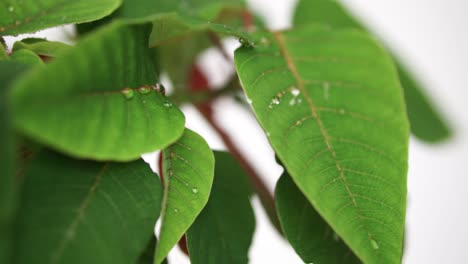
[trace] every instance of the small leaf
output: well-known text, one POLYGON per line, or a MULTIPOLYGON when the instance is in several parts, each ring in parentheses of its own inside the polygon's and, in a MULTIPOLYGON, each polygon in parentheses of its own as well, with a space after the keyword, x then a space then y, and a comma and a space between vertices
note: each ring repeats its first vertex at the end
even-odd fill
POLYGON ((200 136, 190 130, 186 129, 182 137, 176 142, 167 148, 162 152, 163 158, 163 163, 164 195, 161 216, 161 226, 159 238, 159 242, 156 248, 155 259, 155 263, 158 264, 163 260, 172 248, 189 228, 208 201, 213 180, 214 170, 214 159, 213 154, 208 145, 200 136))
MULTIPOLYGON (((431 100, 425 95, 423 87, 415 81, 408 70, 398 62, 398 60, 394 55, 394 60, 397 61, 397 68, 400 76, 400 80, 404 89, 404 93, 407 107, 407 111, 410 122, 412 133, 420 139, 429 142, 435 142, 443 140, 450 137, 451 133, 450 129, 441 115, 432 104, 431 100)), ((336 28, 353 28, 364 29, 364 27, 349 14, 341 5, 338 0, 301 0, 297 8, 294 19, 295 26, 317 23, 323 23, 336 28)))
POLYGON ((5 2, 0 11, 0 35, 14 35, 31 32, 51 27, 74 23, 80 23, 92 21, 108 15, 117 8, 121 4, 121 0, 102 0, 98 1, 90 0, 76 0, 72 1, 54 0, 46 0, 39 3, 35 0, 24 0, 20 1, 13 1, 5 2))
POLYGON ((401 88, 396 70, 391 59, 381 47, 365 33, 355 30, 332 30, 317 26, 308 26, 284 32, 267 33, 259 37, 262 44, 252 48, 242 47, 235 52, 235 62, 238 74, 258 120, 268 135, 273 148, 298 186, 310 202, 360 259, 367 263, 397 263, 401 260, 406 203, 406 182, 409 128, 401 88))
POLYGON ((15 124, 22 132, 41 142, 73 156, 101 160, 115 160, 124 161, 139 158, 140 154, 163 148, 178 139, 183 133, 185 120, 181 111, 176 107, 161 93, 150 88, 156 81, 154 68, 150 60, 147 42, 150 28, 147 26, 128 26, 117 22, 101 30, 89 35, 75 47, 50 63, 45 67, 35 69, 17 83, 12 92, 12 105, 16 115, 15 124))
POLYGON ((187 244, 190 255, 191 264, 235 264, 248 263, 248 252, 252 239, 255 228, 255 219, 249 198, 252 192, 248 181, 248 177, 235 159, 230 154, 221 152, 215 152, 215 158, 216 162, 214 183, 208 203, 187 232, 187 244))
POLYGON ((129 163, 103 163, 75 160, 50 152, 43 151, 38 154, 28 170, 22 192, 22 205, 18 219, 17 240, 14 263, 107 263, 122 264, 135 263, 152 236, 154 224, 159 214, 162 194, 162 188, 157 176, 150 169, 146 163, 140 160, 129 163))
POLYGON ((355 263, 361 263, 346 245, 315 210, 308 200, 300 191, 287 173, 283 173, 276 186, 275 197, 277 210, 280 220, 282 228, 286 237, 297 253, 305 263, 343 264, 344 263, 350 264, 355 263))
POLYGON ((17 199, 15 168, 16 152, 16 139, 12 128, 11 119, 11 113, 6 96, 9 90, 10 83, 27 69, 26 65, 9 61, 0 61, 0 147, 0 235, 0 263, 11 263, 11 241, 14 236, 12 229, 14 217, 16 209, 17 199))
POLYGON ((15 42, 13 48, 13 52, 25 49, 33 52, 41 56, 53 57, 57 57, 61 54, 71 49, 71 47, 65 43, 52 41, 47 41, 46 39, 34 38, 27 38, 20 41, 15 42))
POLYGON ((13 61, 31 66, 44 65, 43 61, 42 60, 37 54, 32 51, 24 49, 12 53, 9 58, 13 61))

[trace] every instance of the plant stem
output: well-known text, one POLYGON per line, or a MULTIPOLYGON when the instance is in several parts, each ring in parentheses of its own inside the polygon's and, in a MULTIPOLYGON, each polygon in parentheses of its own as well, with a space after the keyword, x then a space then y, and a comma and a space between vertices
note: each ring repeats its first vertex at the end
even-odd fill
POLYGON ((209 103, 204 104, 200 104, 196 106, 199 111, 213 128, 221 138, 224 143, 229 151, 236 159, 249 176, 250 181, 262 204, 271 222, 277 231, 282 235, 282 231, 276 211, 275 204, 273 196, 269 191, 261 178, 254 169, 249 162, 226 132, 225 132, 221 126, 219 126, 214 117, 212 107, 209 103))

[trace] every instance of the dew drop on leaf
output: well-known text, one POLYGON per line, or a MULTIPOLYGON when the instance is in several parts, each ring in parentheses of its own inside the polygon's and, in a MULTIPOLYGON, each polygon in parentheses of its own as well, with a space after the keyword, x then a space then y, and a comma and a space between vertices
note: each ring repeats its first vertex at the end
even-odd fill
POLYGON ((128 100, 133 98, 134 94, 134 93, 133 89, 128 88, 124 88, 121 92, 124 96, 127 100, 128 98, 128 100))
POLYGON ((172 107, 172 103, 168 101, 166 101, 163 103, 164 107, 168 108, 172 107))
POLYGON ((374 250, 378 250, 379 249, 379 245, 378 244, 375 240, 371 239, 370 241, 371 245, 374 250))
POLYGON ((176 208, 174 208, 173 211, 174 213, 178 213, 180 211, 176 208))
POLYGON ((192 187, 192 191, 195 195, 196 194, 199 192, 198 188, 194 187, 193 189, 192 187))
POLYGON ((293 87, 291 91, 291 94, 295 97, 296 97, 300 94, 300 90, 298 88, 294 87, 293 87))
POLYGON ((14 11, 14 7, 10 5, 8 8, 9 13, 10 12, 13 12, 14 11))
POLYGON ((146 86, 142 86, 138 88, 138 92, 141 94, 145 95, 151 92, 151 91, 150 87, 149 87, 145 85, 146 86))

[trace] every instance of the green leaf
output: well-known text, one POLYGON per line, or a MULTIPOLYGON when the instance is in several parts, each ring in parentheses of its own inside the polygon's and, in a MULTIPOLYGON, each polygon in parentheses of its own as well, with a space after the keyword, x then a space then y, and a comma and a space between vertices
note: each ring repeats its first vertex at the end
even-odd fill
POLYGON ((39 141, 73 156, 101 160, 115 160, 124 161, 138 158, 141 154, 163 148, 178 139, 183 133, 185 120, 181 111, 176 107, 161 93, 147 88, 156 82, 155 71, 149 56, 148 44, 149 26, 128 26, 117 22, 105 28, 89 35, 75 47, 44 67, 34 70, 15 85, 12 95, 13 109, 16 115, 15 124, 22 132, 39 141))
POLYGON ((121 0, 102 0, 98 1, 90 0, 76 0, 72 1, 56 0, 44 0, 39 2, 35 0, 24 0, 20 1, 9 1, 9 3, 4 2, 0 11, 0 35, 14 35, 31 32, 51 27, 74 23, 80 23, 92 21, 106 16, 119 7, 121 0))
POLYGON ((9 58, 13 61, 31 66, 44 65, 43 61, 42 60, 37 54, 32 51, 24 49, 12 53, 9 58))
MULTIPOLYGON (((431 100, 425 95, 423 87, 413 79, 409 71, 399 63, 397 58, 393 58, 397 62, 397 66, 404 92, 407 107, 407 111, 410 122, 412 133, 421 140, 432 142, 440 141, 450 137, 451 133, 450 129, 440 114, 433 106, 431 100)), ((317 23, 323 23, 335 28, 348 28, 352 27, 360 29, 365 28, 351 16, 341 5, 337 0, 303 0, 299 2, 294 19, 294 25, 301 25, 317 23)))
POLYGON ((161 216, 161 227, 159 237, 159 242, 156 248, 155 257, 155 263, 160 264, 172 248, 189 228, 208 201, 213 180, 214 172, 214 156, 207 143, 198 135, 190 130, 186 129, 182 137, 176 142, 167 148, 162 152, 163 158, 163 163, 164 195, 161 216))
POLYGON ((224 35, 234 36, 242 40, 249 45, 253 45, 249 35, 226 24, 215 23, 201 19, 181 16, 176 14, 168 14, 168 15, 159 17, 153 20, 153 31, 149 39, 150 46, 156 46, 173 41, 180 41, 180 38, 186 36, 196 33, 205 32, 212 32, 224 35))
POLYGON ((103 163, 74 160, 55 153, 43 151, 38 154, 28 170, 22 192, 22 204, 18 219, 17 240, 14 263, 107 263, 122 264, 135 263, 152 236, 154 225, 159 214, 162 192, 160 181, 145 162, 140 160, 129 163, 103 163))
POLYGON ((11 263, 11 240, 13 237, 12 228, 17 201, 15 166, 16 154, 16 140, 11 123, 11 112, 9 108, 8 101, 6 96, 11 82, 16 78, 26 69, 25 65, 8 61, 0 61, 0 146, 0 235, 0 263, 11 263))
POLYGON ((52 41, 47 41, 46 39, 34 38, 26 38, 16 42, 13 47, 13 52, 25 49, 33 52, 41 56, 53 57, 57 57, 61 54, 71 49, 71 47, 65 43, 52 41))
POLYGON ((187 232, 187 244, 190 255, 191 264, 220 264, 225 263, 229 264, 244 263, 248 263, 248 252, 252 239, 255 228, 255 219, 249 198, 252 192, 248 180, 247 176, 244 171, 229 153, 215 152, 215 158, 216 162, 214 182, 208 203, 187 232))
POLYGON ((235 61, 238 74, 258 120, 265 130, 274 149, 297 185, 317 210, 361 260, 367 263, 397 263, 401 260, 406 201, 406 182, 409 127, 405 111, 404 101, 397 73, 391 59, 381 47, 366 34, 356 30, 340 30, 332 31, 327 28, 308 26, 290 31, 265 34, 262 38, 261 45, 252 48, 242 47, 235 52, 235 61))
MULTIPOLYGON (((1 42, 0 40, 0 60, 0 61, 7 60, 8 60, 8 56, 7 56, 5 48, 1 42)), ((2 39, 0 38, 1 41, 2 39)))
POLYGON ((344 263, 350 264, 355 263, 361 263, 354 255, 350 249, 343 243, 326 222, 315 210, 308 200, 300 191, 287 173, 283 173, 276 186, 275 194, 276 206, 282 228, 286 237, 297 253, 305 263, 343 264, 344 263))
POLYGON ((230 12, 242 10, 245 10, 245 4, 243 0, 231 0, 213 1, 209 0, 193 1, 183 1, 161 0, 156 4, 150 0, 125 0, 116 15, 121 18, 134 22, 146 22, 173 13, 183 13, 183 14, 197 17, 201 17, 208 20, 214 20, 223 12, 230 12))

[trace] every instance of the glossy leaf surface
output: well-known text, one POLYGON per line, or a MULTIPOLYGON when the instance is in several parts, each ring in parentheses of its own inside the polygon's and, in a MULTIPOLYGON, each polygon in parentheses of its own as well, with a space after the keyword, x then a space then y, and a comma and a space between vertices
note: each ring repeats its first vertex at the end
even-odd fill
POLYGON ((161 224, 159 238, 159 242, 156 248, 155 259, 156 264, 161 263, 168 253, 190 227, 202 210, 208 201, 213 180, 214 174, 214 157, 212 152, 205 140, 195 133, 186 129, 182 137, 163 151, 163 162, 164 196, 161 215, 161 224))
POLYGON ((42 151, 35 158, 25 176, 26 180, 23 187, 21 209, 18 219, 17 240, 14 263, 26 263, 30 264, 41 263, 107 263, 122 264, 135 263, 152 237, 155 222, 159 215, 162 196, 161 182, 144 161, 140 160, 129 163, 103 163, 73 160, 69 158, 55 153, 42 151))
POLYGON ((20 1, 4 1, 0 10, 0 35, 14 35, 31 32, 51 27, 73 23, 79 23, 92 21, 108 15, 117 8, 121 4, 121 0, 102 0, 98 1, 90 0, 75 0, 71 1, 57 0, 44 0, 40 1, 32 0, 22 0, 20 1))
POLYGON ((156 84, 155 69, 149 57, 148 41, 150 26, 131 26, 115 23, 89 35, 75 47, 50 63, 45 67, 35 70, 19 81, 14 88, 12 95, 13 108, 16 115, 15 123, 20 130, 29 136, 61 151, 77 157, 101 160, 115 160, 124 161, 138 158, 141 154, 163 148, 178 139, 183 134, 185 119, 181 111, 160 92, 149 86, 156 84))
MULTIPOLYGON (((412 132, 416 137, 429 142, 435 142, 443 140, 449 137, 451 133, 450 129, 439 113, 434 107, 428 97, 425 95, 423 87, 417 82, 407 69, 398 62, 397 66, 404 92, 407 107, 407 111, 410 122, 412 132)), ((356 20, 343 8, 339 2, 335 0, 300 0, 296 11, 293 24, 297 26, 314 23, 323 23, 335 28, 348 28, 352 27, 360 29, 364 27, 356 20)), ((395 57, 394 61, 399 61, 395 57)))
POLYGON ((397 263, 401 260, 406 203, 406 183, 409 128, 401 88, 396 70, 391 59, 381 47, 365 33, 355 30, 331 30, 318 26, 309 26, 285 32, 266 33, 260 39, 261 46, 239 48, 234 55, 238 74, 258 120, 266 132, 275 151, 298 186, 317 210, 363 262, 372 263, 397 263))

